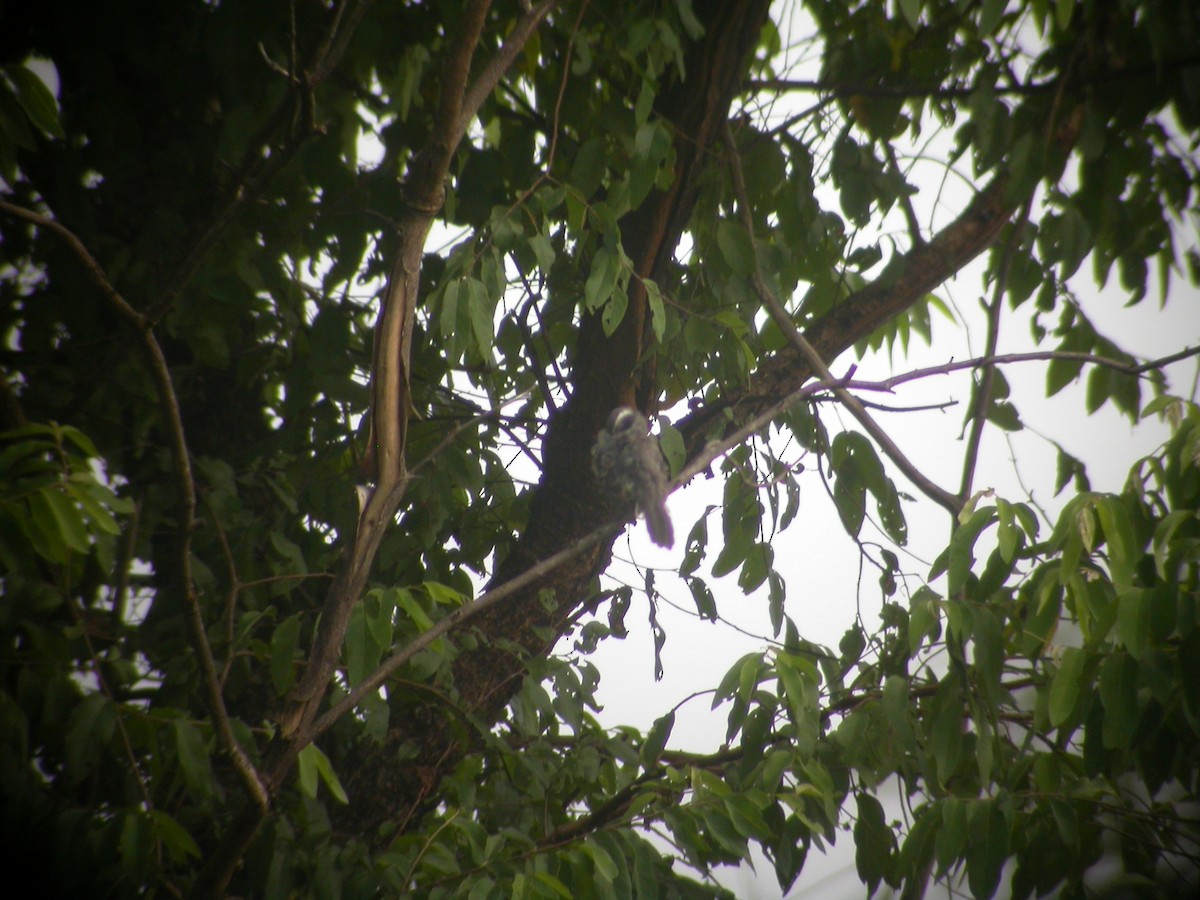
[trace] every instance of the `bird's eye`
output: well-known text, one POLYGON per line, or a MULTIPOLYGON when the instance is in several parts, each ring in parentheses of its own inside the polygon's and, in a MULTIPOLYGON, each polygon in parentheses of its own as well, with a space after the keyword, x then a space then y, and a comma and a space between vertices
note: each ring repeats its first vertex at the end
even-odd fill
POLYGON ((637 423, 637 415, 630 410, 625 409, 620 411, 613 422, 612 429, 615 433, 629 430, 635 428, 637 423))

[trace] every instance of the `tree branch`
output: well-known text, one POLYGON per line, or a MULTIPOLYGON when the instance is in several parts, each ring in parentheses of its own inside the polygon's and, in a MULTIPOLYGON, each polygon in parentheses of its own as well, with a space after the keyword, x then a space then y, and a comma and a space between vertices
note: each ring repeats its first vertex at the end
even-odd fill
POLYGON ((834 394, 860 423, 886 454, 920 491, 948 510, 952 516, 957 515, 961 505, 954 496, 931 481, 908 459, 880 426, 875 422, 862 404, 833 377, 822 358, 807 340, 767 284, 762 273, 761 264, 754 237, 754 229, 741 162, 729 126, 726 122, 725 135, 730 163, 732 181, 740 210, 743 225, 747 230, 754 266, 752 282, 756 294, 780 329, 798 350, 813 372, 827 383, 832 384, 834 394))
POLYGON ((259 774, 233 734, 196 593, 191 570, 191 540, 195 525, 196 497, 189 453, 183 427, 181 411, 164 353, 154 334, 152 320, 131 305, 114 286, 99 263, 75 234, 56 220, 0 199, 0 210, 55 235, 65 243, 81 263, 89 277, 120 316, 137 331, 152 370, 167 428, 175 472, 175 487, 180 509, 177 517, 178 569, 175 575, 184 598, 191 640, 200 664, 208 708, 221 743, 239 774, 246 791, 255 804, 265 808, 267 798, 259 774))
MULTIPOLYGON (((986 366, 1057 359, 1067 359, 1104 366, 1132 374, 1145 371, 1200 354, 1199 346, 1133 368, 1123 362, 1080 352, 1062 351, 1043 351, 976 358, 913 370, 876 381, 838 379, 830 376, 810 382, 719 441, 710 442, 680 473, 670 489, 684 484, 718 458, 761 430, 794 405, 822 391, 842 392, 847 388, 891 392, 896 385, 926 377, 986 366)), ((619 526, 618 520, 599 525, 565 548, 542 560, 512 579, 480 595, 476 600, 453 611, 393 654, 321 716, 307 735, 308 740, 316 739, 379 687, 398 669, 439 638, 448 634, 547 575, 572 558, 607 539, 619 526)))
POLYGON ((464 134, 471 120, 524 47, 532 33, 550 11, 557 6, 560 0, 544 0, 521 17, 496 54, 491 58, 463 96, 457 127, 458 139, 464 134))
MULTIPOLYGON (((967 418, 971 422, 963 459, 963 468, 958 498, 959 505, 966 503, 970 495, 984 428, 987 421, 986 412, 991 401, 994 378, 994 369, 991 363, 984 363, 980 380, 974 386, 974 391, 967 418)), ((1004 247, 996 277, 992 301, 985 307, 987 312, 987 324, 984 359, 989 359, 996 354, 1000 321, 1008 276, 1020 231, 1030 212, 1032 198, 1028 198, 1014 223, 1004 247)))
POLYGON ((1034 361, 1066 360, 1102 366, 1132 376, 1140 375, 1192 357, 1200 356, 1200 346, 1186 348, 1173 354, 1136 365, 1080 351, 1033 351, 1021 353, 1001 354, 989 357, 975 357, 967 360, 953 361, 938 366, 924 367, 875 381, 869 382, 850 379, 840 382, 846 386, 861 390, 891 391, 898 385, 934 375, 943 374, 991 365, 1000 365, 1034 361))

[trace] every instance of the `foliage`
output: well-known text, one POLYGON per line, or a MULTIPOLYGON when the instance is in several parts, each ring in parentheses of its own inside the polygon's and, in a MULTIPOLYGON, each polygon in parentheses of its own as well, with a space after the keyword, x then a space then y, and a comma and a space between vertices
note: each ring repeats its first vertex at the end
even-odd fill
MULTIPOLYGON (((1170 392, 1165 361, 1139 361, 1093 323, 1084 274, 1153 314, 1200 278, 1197 250, 1200 23, 1194 3, 820 1, 775 10, 764 0, 591 3, 145 2, 103 4, 7 4, 0 13, 0 585, 0 805, 5 849, 52 892, 77 895, 696 897, 724 894, 712 873, 762 850, 786 890, 809 858, 848 831, 862 883, 918 896, 935 881, 1018 896, 1119 886, 1157 896, 1197 885, 1200 722, 1200 409, 1170 392), (702 618, 721 620, 724 574, 765 607, 774 635, 707 687, 725 731, 716 752, 678 748, 673 708, 644 732, 603 719, 593 649, 627 634, 632 589, 601 578, 630 510, 594 480, 588 460, 597 429, 620 402, 658 412, 663 449, 680 483, 714 477, 721 497, 685 533, 676 572, 645 572, 645 594, 688 597, 702 618), (1092 490, 1085 464, 1060 448, 1057 506, 975 489, 983 432, 1020 430, 1031 398, 1011 389, 996 347, 1000 321, 1034 334, 1051 396, 1085 379, 1082 416, 1109 407, 1135 423, 1166 421, 1169 436, 1116 493, 1092 490), (835 650, 808 639, 788 610, 787 529, 805 516, 800 489, 823 484, 865 564, 879 568, 880 622, 856 621, 835 650), (858 397, 950 370, 972 372, 956 490, 909 462, 858 397), (983 357, 903 375, 908 352, 958 317, 942 285, 983 257, 983 357), (903 570, 918 496, 951 516, 950 538, 928 571, 903 570), (832 376, 828 362, 887 351, 898 375, 886 385, 832 376), (796 56, 820 62, 815 80, 792 70, 796 56)), ((669 637, 651 614, 656 653, 669 637)))

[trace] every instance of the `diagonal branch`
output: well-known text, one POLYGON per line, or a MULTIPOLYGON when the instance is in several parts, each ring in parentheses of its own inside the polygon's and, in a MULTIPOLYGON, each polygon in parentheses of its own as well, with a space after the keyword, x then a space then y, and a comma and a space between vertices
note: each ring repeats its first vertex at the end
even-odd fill
POLYGON ((559 4, 560 0, 544 0, 522 17, 497 52, 487 63, 463 96, 457 127, 458 139, 465 133, 470 121, 478 112, 483 103, 496 87, 517 56, 523 49, 532 33, 551 10, 559 4))

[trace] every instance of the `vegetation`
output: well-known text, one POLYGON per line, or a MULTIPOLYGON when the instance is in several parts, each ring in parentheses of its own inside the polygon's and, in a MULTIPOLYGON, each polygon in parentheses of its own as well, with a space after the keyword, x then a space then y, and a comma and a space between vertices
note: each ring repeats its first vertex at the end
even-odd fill
MULTIPOLYGON (((785 889, 821 847, 852 838, 861 881, 915 897, 943 882, 980 897, 1122 888, 1160 896, 1197 887, 1200 756, 1200 411, 1163 360, 1137 359, 1095 323, 1087 282, 1106 284, 1149 316, 1195 297, 1200 119, 1200 7, 1171 0, 811 0, 791 6, 759 0, 463 0, 418 4, 356 0, 114 0, 105 4, 7 3, 0 12, 0 585, 0 844, 53 895, 137 896, 703 897, 723 894, 711 873, 761 850, 785 889), (621 403, 654 414, 675 482, 720 485, 720 506, 676 525, 675 569, 644 572, 643 588, 721 622, 728 576, 767 611, 774 633, 703 693, 726 732, 717 752, 679 747, 667 708, 648 731, 600 723, 593 649, 626 633, 633 588, 602 578, 633 512, 592 476, 589 453, 607 415, 621 403), (1019 431, 1032 397, 1012 389, 997 345, 1000 328, 1035 336, 1050 395, 1084 382, 1080 418, 1108 408, 1170 434, 1118 492, 1092 491, 1085 463, 1061 448, 1056 504, 993 493, 977 471, 985 433, 1019 431), (806 586, 782 564, 802 490, 830 495, 870 577, 858 589, 882 614, 854 623, 835 649, 810 640, 789 602, 806 586), (874 390, 953 370, 972 375, 954 462, 923 472, 869 402, 874 390), (957 315, 945 282, 958 275, 984 300, 974 358, 912 372, 909 347, 975 319, 957 315), (944 551, 930 567, 903 553, 914 509, 944 509, 944 551), (887 352, 896 366, 887 384, 855 381, 852 361, 887 352)), ((1195 333, 1180 335, 1174 362, 1195 356, 1195 333)))

